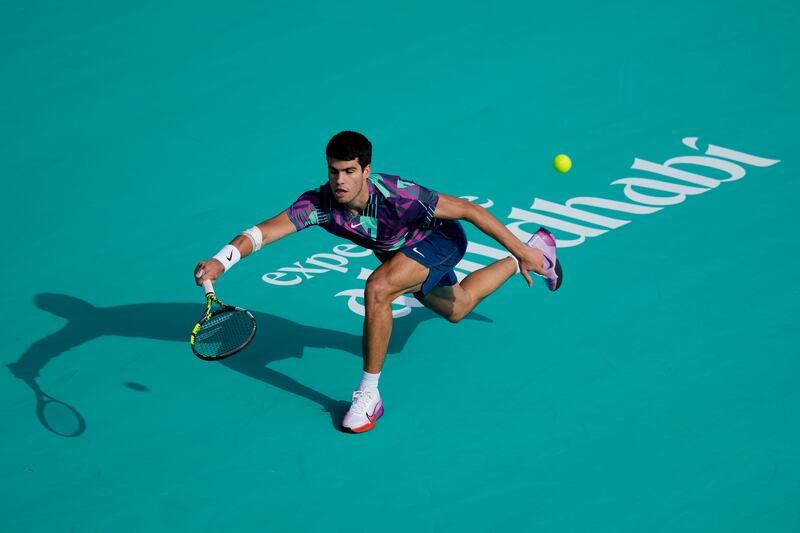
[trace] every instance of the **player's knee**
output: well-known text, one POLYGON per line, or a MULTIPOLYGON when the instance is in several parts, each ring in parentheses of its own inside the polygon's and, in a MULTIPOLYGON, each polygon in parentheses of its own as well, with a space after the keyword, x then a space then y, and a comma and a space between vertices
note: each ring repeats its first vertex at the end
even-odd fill
POLYGON ((450 314, 445 317, 449 322, 455 324, 461 321, 464 317, 459 314, 450 314))
POLYGON ((373 275, 368 278, 365 288, 365 298, 367 305, 384 304, 393 300, 392 288, 384 276, 375 276, 373 275))
POLYGON ((450 313, 446 318, 453 323, 457 323, 463 320, 470 313, 474 306, 472 297, 469 293, 463 292, 457 300, 450 313))
POLYGON ((448 321, 455 324, 461 321, 468 315, 469 311, 458 310, 454 310, 450 315, 446 317, 448 321))

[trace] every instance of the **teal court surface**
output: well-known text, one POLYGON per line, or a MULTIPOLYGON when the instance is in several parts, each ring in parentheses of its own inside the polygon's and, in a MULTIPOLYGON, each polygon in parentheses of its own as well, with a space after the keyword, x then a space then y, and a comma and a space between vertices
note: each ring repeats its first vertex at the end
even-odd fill
MULTIPOLYGON (((2 365, 0 369, 0 532, 267 531, 800 532, 798 287, 798 123, 800 7, 792 2, 377 2, 42 2, 0 3, 0 175, 2 179, 2 365), (566 281, 556 294, 515 277, 457 325, 401 299, 381 386, 386 413, 373 432, 342 434, 337 426, 360 376, 364 279, 379 263, 317 227, 276 243, 239 263, 216 286, 222 300, 252 309, 260 327, 253 345, 225 362, 209 363, 193 357, 187 338, 205 303, 191 271, 240 231, 275 214, 326 179, 324 147, 331 135, 346 128, 361 131, 374 143, 373 168, 482 204, 521 237, 546 224, 559 238, 566 281), (551 164, 559 152, 572 157, 573 169, 560 175, 551 164)), ((472 226, 466 229, 472 246, 459 270, 463 274, 493 261, 499 246, 472 226)))

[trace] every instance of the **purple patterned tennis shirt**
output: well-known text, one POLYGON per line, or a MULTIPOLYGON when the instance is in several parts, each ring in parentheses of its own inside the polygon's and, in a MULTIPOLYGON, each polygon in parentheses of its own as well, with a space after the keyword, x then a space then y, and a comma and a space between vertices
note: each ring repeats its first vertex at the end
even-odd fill
POLYGON ((351 241, 360 246, 380 252, 392 251, 419 243, 436 230, 458 222, 433 218, 439 198, 439 193, 393 175, 373 173, 368 177, 369 199, 361 214, 353 215, 343 206, 338 204, 327 182, 316 189, 305 192, 286 210, 287 214, 298 231, 310 226, 319 225, 328 232, 351 241))

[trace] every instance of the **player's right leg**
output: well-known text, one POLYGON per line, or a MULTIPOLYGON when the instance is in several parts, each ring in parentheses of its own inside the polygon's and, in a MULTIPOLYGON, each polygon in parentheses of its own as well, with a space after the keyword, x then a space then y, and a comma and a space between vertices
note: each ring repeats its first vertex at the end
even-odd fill
POLYGON ((371 430, 384 411, 381 397, 378 388, 378 381, 386 355, 392 328, 392 302, 399 296, 407 292, 415 292, 421 289, 429 273, 429 268, 403 254, 397 253, 378 267, 367 281, 365 292, 365 315, 363 340, 364 362, 361 385, 353 394, 351 407, 343 418, 342 427, 345 431, 359 433, 371 430))

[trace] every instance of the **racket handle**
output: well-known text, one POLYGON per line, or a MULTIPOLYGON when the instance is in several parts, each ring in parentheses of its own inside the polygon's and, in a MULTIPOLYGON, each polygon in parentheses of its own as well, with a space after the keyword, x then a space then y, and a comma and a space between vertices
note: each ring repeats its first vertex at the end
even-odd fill
POLYGON ((215 293, 212 282, 210 280, 206 280, 204 281, 203 281, 202 285, 205 291, 206 296, 211 295, 215 293))

